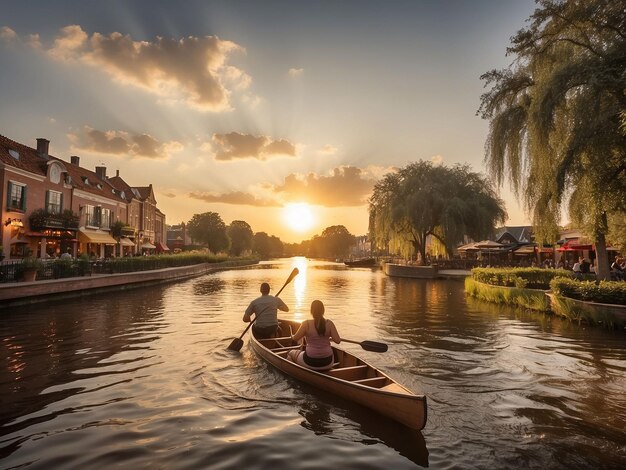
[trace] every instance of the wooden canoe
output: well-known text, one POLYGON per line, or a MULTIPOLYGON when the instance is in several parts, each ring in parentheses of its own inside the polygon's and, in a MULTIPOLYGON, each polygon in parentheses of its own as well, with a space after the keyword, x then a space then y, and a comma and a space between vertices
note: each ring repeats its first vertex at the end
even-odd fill
POLYGON ((299 326, 299 322, 281 319, 279 322, 283 333, 280 337, 269 339, 259 339, 252 335, 251 344, 256 353, 272 365, 289 376, 371 409, 416 430, 424 429, 427 418, 427 401, 425 396, 415 394, 363 360, 346 351, 333 346, 335 363, 332 369, 323 372, 311 370, 288 360, 286 356, 290 350, 301 347, 290 339, 289 325, 295 333, 299 326))

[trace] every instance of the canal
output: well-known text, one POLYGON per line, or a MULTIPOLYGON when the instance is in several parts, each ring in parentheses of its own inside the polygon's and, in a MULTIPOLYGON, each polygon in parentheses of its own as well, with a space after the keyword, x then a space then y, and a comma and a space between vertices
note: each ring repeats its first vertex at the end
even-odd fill
POLYGON ((192 468, 394 468, 622 468, 626 467, 626 335, 466 298, 460 280, 417 280, 389 278, 379 271, 295 258, 243 269, 215 273, 176 283, 91 296, 0 311, 0 468, 192 468), (291 380, 261 361, 246 343, 239 354, 226 349, 245 327, 240 318, 249 301, 257 296, 260 283, 268 280, 276 293, 295 265, 301 273, 280 295, 290 307, 289 318, 305 319, 312 299, 324 300, 327 314, 346 338, 389 343, 389 351, 383 354, 365 351, 355 344, 343 345, 412 390, 428 395, 428 423, 422 432, 411 431, 361 408, 291 380))

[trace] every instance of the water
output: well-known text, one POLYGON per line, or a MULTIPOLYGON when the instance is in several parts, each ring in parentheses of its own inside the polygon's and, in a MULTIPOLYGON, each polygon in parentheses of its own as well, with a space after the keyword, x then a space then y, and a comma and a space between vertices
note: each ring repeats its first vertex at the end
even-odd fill
POLYGON ((137 468, 361 468, 625 468, 626 460, 626 334, 578 326, 558 319, 466 299, 461 281, 390 279, 377 270, 347 268, 336 264, 293 259, 247 269, 222 272, 162 286, 97 295, 0 312, 0 468, 104 468, 110 466, 137 468), (384 341, 390 345, 388 353, 377 354, 348 343, 342 346, 372 363, 412 390, 428 395, 428 424, 422 432, 412 431, 359 407, 289 379, 260 360, 246 343, 239 354, 226 348, 243 331, 242 314, 263 281, 269 281, 275 293, 296 264, 301 273, 280 295, 291 308, 289 318, 306 319, 311 300, 323 299, 328 315, 347 339, 384 341))

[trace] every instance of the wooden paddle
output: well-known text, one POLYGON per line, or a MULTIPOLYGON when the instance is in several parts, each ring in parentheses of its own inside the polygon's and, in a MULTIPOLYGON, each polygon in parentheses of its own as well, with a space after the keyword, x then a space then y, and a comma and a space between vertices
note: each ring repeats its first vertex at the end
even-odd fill
POLYGON ((388 349, 388 345, 384 343, 366 340, 361 342, 347 339, 342 337, 341 340, 343 342, 347 342, 351 343, 358 344, 365 350, 379 353, 386 352, 388 349))
MULTIPOLYGON (((251 321, 240 336, 240 337, 233 340, 228 347, 228 350, 239 351, 243 345, 243 341, 242 339, 248 330, 252 325, 256 319, 256 315, 255 318, 251 321)), ((285 283, 275 296, 278 297, 282 291, 295 277, 299 272, 297 267, 292 270, 292 271, 285 283)))

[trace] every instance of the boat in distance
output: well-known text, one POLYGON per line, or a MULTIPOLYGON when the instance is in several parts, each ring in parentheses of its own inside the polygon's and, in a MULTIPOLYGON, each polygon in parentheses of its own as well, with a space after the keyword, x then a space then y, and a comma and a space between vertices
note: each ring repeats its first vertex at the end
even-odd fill
POLYGON ((372 267, 376 266, 377 263, 375 258, 362 258, 364 259, 352 260, 344 260, 344 264, 347 266, 354 267, 372 267))
POLYGON ((253 333, 250 341, 254 351, 263 359, 287 375, 348 400, 359 404, 413 429, 420 430, 424 428, 427 420, 427 400, 425 396, 414 393, 371 365, 354 355, 333 345, 334 364, 332 369, 325 371, 316 371, 299 365, 287 359, 288 352, 302 346, 291 339, 290 328, 295 333, 301 324, 295 321, 279 319, 281 333, 279 337, 259 340, 253 333))

